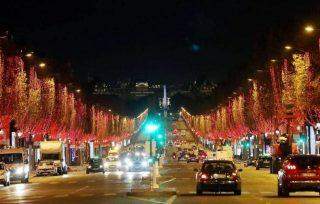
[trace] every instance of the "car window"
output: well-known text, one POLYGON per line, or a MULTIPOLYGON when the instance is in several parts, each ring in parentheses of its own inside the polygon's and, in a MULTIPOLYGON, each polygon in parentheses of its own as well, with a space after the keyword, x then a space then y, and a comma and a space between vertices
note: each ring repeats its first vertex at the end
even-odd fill
POLYGON ((294 163, 298 168, 305 169, 309 167, 314 168, 320 167, 320 157, 291 157, 293 158, 289 159, 290 163, 294 163))
POLYGON ((235 167, 234 164, 227 162, 213 162, 209 163, 204 163, 202 167, 202 171, 205 172, 211 173, 212 172, 227 172, 234 171, 235 167))

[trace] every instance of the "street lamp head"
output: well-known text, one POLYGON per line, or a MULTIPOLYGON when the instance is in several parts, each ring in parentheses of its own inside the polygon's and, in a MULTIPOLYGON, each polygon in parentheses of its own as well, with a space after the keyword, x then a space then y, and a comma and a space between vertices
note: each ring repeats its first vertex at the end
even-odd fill
POLYGON ((43 68, 47 65, 43 62, 41 62, 39 65, 39 67, 43 68))
POLYGON ((307 25, 304 30, 305 30, 306 33, 312 33, 314 31, 314 27, 310 25, 307 25))
POLYGON ((79 93, 81 92, 81 89, 76 89, 76 92, 79 93))
POLYGON ((271 59, 270 61, 273 63, 277 62, 276 61, 276 59, 271 59))
POLYGON ((25 56, 29 58, 31 58, 33 56, 33 52, 30 52, 25 55, 25 56))
POLYGON ((288 45, 287 44, 284 48, 289 51, 290 50, 292 50, 292 46, 288 45))
POLYGON ((248 81, 251 82, 253 81, 253 79, 249 78, 248 77, 248 81))

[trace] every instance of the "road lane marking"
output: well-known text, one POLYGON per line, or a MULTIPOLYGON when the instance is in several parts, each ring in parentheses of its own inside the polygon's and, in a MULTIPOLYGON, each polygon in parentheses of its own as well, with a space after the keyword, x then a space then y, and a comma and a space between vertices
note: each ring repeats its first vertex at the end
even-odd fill
POLYGON ((68 197, 70 195, 66 194, 61 194, 63 195, 58 195, 52 196, 55 198, 59 198, 68 197))
POLYGON ((116 196, 118 194, 114 193, 108 193, 104 194, 104 196, 116 196))
POLYGON ((176 200, 177 196, 175 195, 171 196, 166 202, 166 204, 171 204, 176 200))
POLYGON ((177 179, 175 178, 173 178, 171 179, 160 183, 160 185, 162 185, 166 183, 172 182, 173 181, 177 179))
POLYGON ((153 203, 160 204, 168 204, 165 202, 157 201, 144 198, 129 196, 128 197, 128 198, 141 201, 153 203))
POLYGON ((85 186, 72 192, 72 194, 75 194, 81 191, 87 189, 85 188, 89 188, 89 186, 85 186))

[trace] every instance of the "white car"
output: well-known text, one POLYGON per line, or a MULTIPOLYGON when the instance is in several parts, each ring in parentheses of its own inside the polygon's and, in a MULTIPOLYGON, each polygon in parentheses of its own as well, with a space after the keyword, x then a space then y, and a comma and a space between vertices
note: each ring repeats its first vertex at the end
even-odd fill
POLYGON ((10 172, 9 170, 4 163, 0 163, 0 183, 1 183, 5 186, 9 186, 10 184, 10 172))

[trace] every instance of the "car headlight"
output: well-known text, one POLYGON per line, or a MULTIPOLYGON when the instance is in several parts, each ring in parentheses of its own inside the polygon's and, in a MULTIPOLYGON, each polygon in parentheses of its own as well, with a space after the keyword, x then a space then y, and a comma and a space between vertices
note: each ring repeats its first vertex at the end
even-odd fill
POLYGON ((101 168, 104 166, 100 165, 100 169, 101 168))
POLYGON ((108 163, 104 163, 104 168, 107 168, 108 167, 108 163))
POLYGON ((146 161, 144 161, 140 164, 144 167, 148 167, 148 162, 146 161))
POLYGON ((17 175, 18 174, 22 174, 24 170, 23 167, 18 167, 16 170, 17 175))
POLYGON ((127 167, 131 167, 133 165, 132 161, 128 158, 127 159, 126 157, 125 162, 127 166, 127 167))
POLYGON ((89 170, 92 166, 90 165, 88 166, 89 170))
POLYGON ((25 166, 24 171, 26 173, 30 172, 29 171, 29 166, 25 166))

